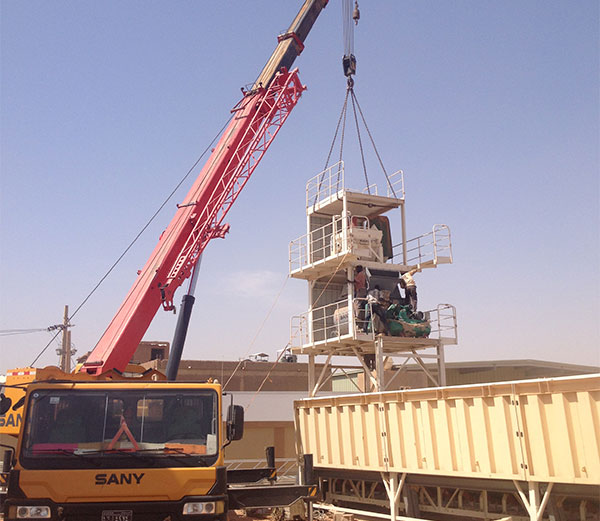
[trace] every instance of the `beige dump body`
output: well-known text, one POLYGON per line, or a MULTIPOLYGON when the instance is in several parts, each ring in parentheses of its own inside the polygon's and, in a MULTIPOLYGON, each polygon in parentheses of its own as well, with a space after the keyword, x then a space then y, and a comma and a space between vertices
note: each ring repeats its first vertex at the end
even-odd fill
POLYGON ((487 478, 581 484, 600 484, 600 375, 510 382, 308 399, 295 402, 296 431, 299 454, 313 454, 315 467, 422 474, 432 474, 472 478, 487 478))

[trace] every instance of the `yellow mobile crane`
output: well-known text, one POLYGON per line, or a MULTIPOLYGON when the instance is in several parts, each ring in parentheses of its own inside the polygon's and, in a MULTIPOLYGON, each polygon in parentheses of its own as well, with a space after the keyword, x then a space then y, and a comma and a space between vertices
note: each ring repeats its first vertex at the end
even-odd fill
POLYGON ((200 256, 211 238, 223 237, 229 228, 223 219, 305 89, 291 66, 302 50, 304 40, 328 0, 306 0, 286 33, 279 36, 277 47, 253 85, 233 109, 233 117, 200 173, 104 334, 83 365, 70 375, 55 368, 18 370, 8 377, 0 407, 0 432, 18 436, 16 450, 5 451, 3 480, 8 484, 3 510, 5 521, 32 519, 111 521, 225 519, 229 507, 288 505, 298 497, 315 495, 315 486, 231 488, 228 484, 275 477, 273 451, 268 452, 266 471, 226 471, 223 448, 243 434, 243 407, 230 405, 224 430, 222 420, 224 404, 220 383, 180 383, 175 380, 194 298, 192 288, 183 298, 166 376, 153 372, 142 373, 138 378, 125 378, 122 374, 159 307, 172 311, 174 291, 188 278, 192 277, 200 256))

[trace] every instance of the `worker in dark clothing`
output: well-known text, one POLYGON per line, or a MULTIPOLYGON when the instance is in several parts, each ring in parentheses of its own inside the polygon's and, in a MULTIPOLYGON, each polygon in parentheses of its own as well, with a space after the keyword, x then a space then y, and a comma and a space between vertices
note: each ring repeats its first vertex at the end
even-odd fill
MULTIPOLYGON (((367 315, 366 322, 369 323, 369 318, 371 318, 371 322, 373 322, 370 311, 378 317, 384 329, 384 334, 389 335, 387 320, 385 311, 386 310, 381 299, 380 287, 377 285, 374 289, 370 290, 367 295, 367 315)), ((372 329, 375 330, 374 324, 371 324, 372 329)))

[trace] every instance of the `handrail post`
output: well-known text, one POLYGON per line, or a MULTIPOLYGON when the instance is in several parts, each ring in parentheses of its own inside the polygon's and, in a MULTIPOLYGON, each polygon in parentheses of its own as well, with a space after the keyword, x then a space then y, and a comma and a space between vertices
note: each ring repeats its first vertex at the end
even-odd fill
POLYGON ((354 281, 353 283, 354 276, 352 267, 348 267, 346 270, 347 281, 347 294, 348 324, 349 333, 352 338, 356 338, 357 329, 356 324, 356 316, 354 302, 354 281))
POLYGON ((407 266, 407 253, 408 255, 407 249, 406 226, 405 211, 405 207, 404 202, 400 207, 401 211, 402 239, 403 261, 403 265, 407 266))

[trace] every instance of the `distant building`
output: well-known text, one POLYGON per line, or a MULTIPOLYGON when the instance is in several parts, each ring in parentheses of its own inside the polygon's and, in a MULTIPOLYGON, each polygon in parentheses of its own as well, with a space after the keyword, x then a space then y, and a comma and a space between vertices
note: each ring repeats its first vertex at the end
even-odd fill
MULTIPOLYGON (((464 385, 491 382, 520 380, 600 373, 600 367, 596 366, 569 364, 527 359, 522 360, 508 360, 461 362, 449 362, 445 363, 447 385, 464 385)), ((435 386, 420 367, 414 363, 405 367, 395 378, 397 367, 392 366, 386 370, 385 380, 392 383, 387 390, 396 390, 404 388, 419 388, 435 386)), ((336 375, 332 377, 332 391, 337 392, 345 392, 349 393, 364 392, 364 376, 361 368, 354 371, 346 371, 347 375, 336 375)), ((433 376, 437 376, 437 364, 425 364, 426 368, 433 376)))
MULTIPOLYGON (((294 391, 306 393, 308 380, 308 363, 251 361, 247 360, 234 361, 202 360, 182 360, 179 367, 177 381, 205 381, 209 379, 215 379, 222 383, 226 391, 245 391, 254 392, 258 390, 265 391, 294 391)), ((155 369, 166 374, 167 360, 156 359, 142 363, 143 367, 155 369)), ((324 391, 332 391, 330 382, 325 385, 324 391)), ((321 371, 323 366, 318 366, 317 372, 321 371)))
MULTIPOLYGON (((170 346, 169 342, 151 341, 141 341, 139 344, 130 361, 131 364, 141 364, 153 360, 166 360, 169 356, 170 346)), ((89 351, 77 359, 77 364, 82 364, 86 362, 89 355, 90 355, 91 351, 89 351)))
POLYGON ((141 364, 148 361, 157 360, 164 360, 168 359, 169 355, 170 344, 168 342, 148 341, 141 341, 132 357, 131 362, 133 364, 141 364))

